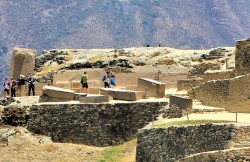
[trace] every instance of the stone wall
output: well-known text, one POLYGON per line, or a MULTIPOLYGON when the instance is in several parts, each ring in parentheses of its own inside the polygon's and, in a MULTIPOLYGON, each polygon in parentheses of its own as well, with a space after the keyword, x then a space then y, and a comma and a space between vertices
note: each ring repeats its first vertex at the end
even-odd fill
POLYGON ((250 99, 249 101, 250 93, 250 75, 245 75, 243 76, 238 76, 234 78, 230 79, 220 80, 215 80, 204 83, 201 85, 196 87, 189 91, 188 90, 188 95, 192 98, 198 99, 199 100, 205 105, 211 106, 222 107, 229 111, 238 112, 250 112, 250 103, 249 105, 250 99))
POLYGON ((88 145, 100 146, 117 145, 129 140, 135 137, 138 130, 146 125, 153 120, 152 118, 153 114, 155 118, 159 115, 160 109, 164 108, 168 103, 161 99, 162 102, 138 102, 93 104, 41 104, 33 105, 30 109, 30 118, 28 122, 28 128, 32 133, 47 135, 51 137, 54 142, 65 142, 80 143, 88 145))
POLYGON ((211 80, 226 79, 233 78, 235 75, 234 70, 229 70, 225 71, 212 71, 206 72, 198 78, 192 78, 188 79, 180 80, 177 81, 177 88, 179 91, 182 90, 189 90, 206 82, 211 80))
POLYGON ((249 39, 241 41, 238 41, 236 44, 235 62, 235 71, 237 75, 239 75, 246 74, 250 72, 250 37, 249 39))
POLYGON ((233 149, 222 151, 214 151, 203 153, 202 153, 195 155, 182 159, 179 160, 179 162, 202 162, 215 161, 213 162, 235 161, 239 162, 240 161, 250 161, 250 148, 243 148, 239 149, 233 149))
POLYGON ((198 153, 211 151, 216 150, 224 150, 234 146, 241 143, 239 141, 245 141, 250 145, 250 139, 249 141, 250 133, 250 125, 224 124, 208 124, 204 125, 198 125, 182 127, 174 127, 155 129, 143 129, 139 130, 137 142, 137 149, 136 158, 137 162, 160 161, 169 161, 169 162, 184 158, 190 155, 198 153))
POLYGON ((235 73, 234 70, 229 70, 223 71, 218 70, 214 71, 208 71, 204 73, 201 77, 204 78, 205 81, 213 80, 222 79, 227 79, 235 77, 235 73))
POLYGON ((204 84, 204 79, 202 78, 190 78, 192 79, 188 79, 178 80, 177 83, 177 90, 179 91, 183 90, 187 90, 191 89, 196 86, 201 85, 203 82, 204 84))

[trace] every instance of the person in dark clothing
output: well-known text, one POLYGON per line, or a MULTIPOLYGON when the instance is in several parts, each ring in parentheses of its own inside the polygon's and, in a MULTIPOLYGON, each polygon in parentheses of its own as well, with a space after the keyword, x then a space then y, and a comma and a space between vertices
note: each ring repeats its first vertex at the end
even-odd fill
POLYGON ((106 88, 110 88, 110 73, 108 72, 103 76, 102 80, 104 83, 104 87, 106 88))
POLYGON ((20 75, 20 78, 18 80, 18 87, 20 88, 20 92, 19 96, 22 97, 20 96, 25 96, 25 90, 26 92, 25 88, 25 84, 26 80, 24 77, 26 77, 24 75, 20 75))
POLYGON ((16 91, 17 83, 13 78, 12 76, 11 79, 10 83, 11 93, 11 97, 16 97, 16 91))
POLYGON ((30 96, 30 92, 32 91, 33 92, 33 96, 35 96, 35 81, 36 81, 32 73, 30 73, 28 79, 28 96, 30 96))

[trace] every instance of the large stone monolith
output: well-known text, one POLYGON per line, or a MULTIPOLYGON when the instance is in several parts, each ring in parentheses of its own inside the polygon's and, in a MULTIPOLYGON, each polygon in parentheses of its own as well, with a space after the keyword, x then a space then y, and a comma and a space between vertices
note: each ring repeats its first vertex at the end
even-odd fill
POLYGON ((11 62, 10 75, 12 77, 15 79, 17 79, 19 78, 21 74, 26 76, 27 75, 34 72, 35 61, 36 55, 36 51, 32 49, 20 48, 15 47, 13 51, 11 62))

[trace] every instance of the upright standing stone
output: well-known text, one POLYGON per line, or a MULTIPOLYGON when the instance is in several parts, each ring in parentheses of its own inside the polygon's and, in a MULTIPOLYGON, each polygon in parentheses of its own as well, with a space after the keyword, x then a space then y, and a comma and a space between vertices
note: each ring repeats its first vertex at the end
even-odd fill
POLYGON ((151 79, 145 78, 139 78, 138 81, 138 85, 137 90, 140 91, 144 91, 147 98, 148 97, 152 97, 163 98, 165 94, 165 84, 161 82, 151 79))
POLYGON ((30 72, 32 73, 34 72, 35 62, 36 53, 35 50, 31 49, 21 48, 16 48, 18 47, 14 48, 12 56, 10 72, 10 76, 14 78, 14 79, 18 79, 19 78, 21 74, 26 75, 30 73, 30 72))

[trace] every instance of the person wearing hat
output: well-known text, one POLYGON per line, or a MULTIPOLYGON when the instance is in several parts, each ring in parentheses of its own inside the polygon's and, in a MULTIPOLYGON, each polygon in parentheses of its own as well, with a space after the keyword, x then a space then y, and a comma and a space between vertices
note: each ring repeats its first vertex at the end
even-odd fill
POLYGON ((10 83, 8 79, 9 78, 5 78, 3 85, 4 87, 4 91, 3 96, 5 97, 9 95, 10 83))
POLYGON ((16 91, 17 83, 13 78, 12 76, 11 78, 10 85, 11 93, 11 97, 16 97, 16 91))
POLYGON ((110 82, 110 86, 114 88, 116 86, 115 75, 113 74, 111 74, 110 82))
POLYGON ((25 95, 25 85, 26 79, 24 78, 25 76, 21 74, 19 80, 18 79, 18 84, 20 87, 20 97, 25 95))
POLYGON ((28 82, 28 96, 30 96, 31 90, 33 92, 33 96, 35 96, 35 83, 36 79, 34 78, 33 73, 29 73, 28 82))

